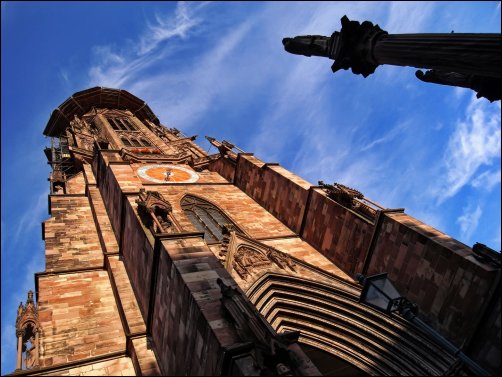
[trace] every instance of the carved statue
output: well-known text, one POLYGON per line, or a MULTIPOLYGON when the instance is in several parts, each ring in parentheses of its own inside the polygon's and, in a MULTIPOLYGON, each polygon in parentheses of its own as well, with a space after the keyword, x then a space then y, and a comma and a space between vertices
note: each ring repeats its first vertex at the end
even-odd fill
POLYGON ((29 290, 25 307, 21 301, 17 311, 16 328, 16 336, 18 340, 17 358, 16 365, 16 370, 21 370, 23 365, 27 369, 31 369, 39 366, 38 343, 37 345, 38 337, 37 335, 40 327, 38 319, 38 309, 33 298, 33 291, 29 290), (25 356, 23 361, 23 352, 25 356))
POLYGON ((35 366, 36 358, 37 347, 35 337, 32 335, 29 339, 31 346, 26 351, 25 365, 26 369, 31 369, 35 366))
POLYGON ((361 201, 365 196, 359 191, 336 182, 332 185, 326 184, 322 181, 319 181, 319 186, 326 190, 328 197, 334 200, 342 205, 359 213, 363 215, 372 220, 376 218, 377 211, 361 201))
POLYGON ((165 233, 171 228, 172 224, 172 223, 169 219, 167 211, 164 210, 157 207, 154 211, 154 213, 158 213, 156 217, 161 227, 162 228, 157 231, 165 233))
POLYGON ((160 232, 165 233, 172 231, 173 223, 170 218, 170 212, 172 212, 172 207, 168 201, 164 199, 160 193, 153 191, 144 192, 146 191, 141 188, 139 195, 139 199, 136 200, 138 214, 145 227, 149 229, 154 233, 160 232))
POLYGON ((304 375, 302 372, 301 362, 295 353, 288 348, 288 345, 297 341, 299 333, 295 333, 295 337, 292 342, 277 334, 265 320, 243 295, 237 289, 226 285, 219 277, 216 282, 220 287, 222 296, 221 302, 228 319, 235 327, 236 332, 242 342, 250 342, 253 346, 253 367, 258 369, 254 375, 260 375, 264 376, 275 375, 285 376, 298 375, 304 375))
POLYGON ((55 183, 53 187, 54 187, 54 194, 59 195, 64 194, 64 188, 62 183, 55 183))
POLYGON ((18 318, 22 315, 23 311, 23 306, 22 302, 21 302, 18 308, 18 312, 17 316, 18 318))

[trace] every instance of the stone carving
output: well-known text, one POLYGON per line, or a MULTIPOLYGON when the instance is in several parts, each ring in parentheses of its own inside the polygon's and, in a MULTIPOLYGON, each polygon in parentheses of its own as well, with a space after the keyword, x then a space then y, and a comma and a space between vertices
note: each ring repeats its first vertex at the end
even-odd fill
POLYGON ((173 128, 167 128, 168 131, 174 135, 177 136, 181 135, 181 131, 177 130, 179 129, 173 128))
POLYGON ((288 268, 294 271, 295 269, 295 264, 291 258, 286 254, 278 251, 274 249, 270 248, 267 253, 267 257, 276 264, 282 269, 284 269, 288 268))
POLYGON ((79 134, 77 138, 78 138, 79 143, 79 147, 86 150, 93 151, 94 147, 94 137, 82 134, 79 134))
POLYGON ((16 335, 18 339, 18 344, 16 369, 21 370, 24 363, 25 369, 33 369, 39 367, 39 330, 38 309, 33 300, 33 291, 29 290, 26 305, 21 302, 17 310, 16 327, 16 335), (23 352, 25 357, 23 363, 23 352))
POLYGON ((354 189, 341 184, 335 182, 333 185, 327 184, 326 185, 323 181, 319 181, 319 186, 326 190, 328 197, 334 200, 342 205, 359 213, 373 220, 376 216, 377 211, 361 201, 361 199, 364 199, 364 195, 360 192, 354 189))
POLYGON ((240 359, 247 356, 251 365, 247 367, 254 369, 252 375, 277 375, 286 376, 303 375, 302 371, 301 360, 293 351, 287 348, 291 344, 296 342, 300 333, 290 333, 283 335, 278 335, 251 304, 242 294, 238 289, 228 286, 218 277, 217 282, 220 288, 222 294, 221 303, 231 323, 233 324, 238 336, 242 342, 248 342, 252 347, 243 349, 242 354, 234 354, 233 359, 240 359))
POLYGON ((136 200, 138 214, 144 225, 154 233, 169 233, 175 231, 173 222, 171 218, 172 206, 167 200, 165 200, 161 194, 155 191, 145 191, 145 189, 141 189, 139 193, 139 199, 136 200))
POLYGON ((275 265, 282 269, 288 269, 295 270, 295 264, 291 258, 286 254, 272 248, 268 248, 264 250, 260 250, 257 248, 246 245, 241 245, 237 250, 232 262, 232 267, 242 279, 246 280, 250 276, 265 269, 269 270, 275 265))
POLYGON ((75 113, 74 118, 71 122, 70 120, 70 126, 77 132, 83 132, 86 127, 86 123, 82 120, 78 118, 76 114, 75 113))
POLYGON ((57 195, 61 195, 64 194, 64 186, 65 186, 64 182, 54 182, 53 187, 53 194, 57 195))
POLYGON ((35 340, 35 336, 32 335, 29 339, 30 345, 31 343, 30 348, 27 348, 26 353, 25 361, 25 365, 26 369, 32 369, 35 365, 38 351, 37 346, 35 340))
POLYGON ((237 255, 234 258, 232 266, 242 279, 246 279, 253 269, 254 270, 269 266, 272 264, 268 257, 259 251, 247 246, 243 246, 238 249, 237 255))

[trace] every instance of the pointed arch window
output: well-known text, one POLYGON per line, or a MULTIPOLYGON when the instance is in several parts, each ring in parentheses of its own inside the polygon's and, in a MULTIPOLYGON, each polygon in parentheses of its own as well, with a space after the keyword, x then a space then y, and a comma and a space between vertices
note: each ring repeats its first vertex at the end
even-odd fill
POLYGON ((124 145, 124 146, 128 147, 132 146, 130 142, 127 138, 123 137, 121 137, 121 140, 124 145))
POLYGON ((181 206, 185 214, 193 225, 201 232, 204 232, 204 239, 208 242, 215 242, 223 240, 223 226, 232 225, 234 226, 236 231, 241 232, 240 230, 222 211, 212 204, 196 197, 188 195, 181 200, 181 206))
POLYGON ((122 123, 126 128, 127 129, 131 131, 137 131, 137 130, 136 126, 132 123, 131 119, 127 118, 120 118, 120 120, 122 123))
POLYGON ((140 141, 143 146, 151 146, 151 143, 147 140, 145 138, 141 138, 140 141))

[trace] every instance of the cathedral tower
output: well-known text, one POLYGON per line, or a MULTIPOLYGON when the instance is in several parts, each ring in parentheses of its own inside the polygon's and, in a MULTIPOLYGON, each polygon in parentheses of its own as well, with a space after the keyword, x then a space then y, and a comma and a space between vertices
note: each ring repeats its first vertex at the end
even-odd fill
POLYGON ((424 332, 397 315, 389 316, 359 302, 361 289, 354 275, 388 272, 401 292, 420 306, 421 318, 492 372, 500 368, 500 329, 499 260, 485 249, 478 253, 397 209, 382 208, 357 191, 340 184, 314 186, 275 163, 265 163, 228 142, 207 138, 219 151, 210 156, 195 143, 196 137, 162 125, 146 103, 126 91, 96 87, 73 94, 53 112, 43 133, 53 140, 45 152, 51 166, 49 205, 50 218, 43 223, 47 269, 35 275, 36 301, 30 292, 26 304, 20 303, 17 322, 18 360, 16 375, 316 375, 323 374, 441 375, 466 370, 453 355, 433 342, 424 332))

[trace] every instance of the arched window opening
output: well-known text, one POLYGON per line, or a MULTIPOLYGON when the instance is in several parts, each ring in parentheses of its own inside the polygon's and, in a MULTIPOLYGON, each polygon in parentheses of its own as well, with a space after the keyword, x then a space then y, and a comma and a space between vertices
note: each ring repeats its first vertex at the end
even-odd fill
POLYGON ((220 210, 215 206, 210 203, 195 197, 187 195, 181 200, 181 206, 185 214, 193 225, 201 232, 204 232, 204 239, 208 242, 217 242, 223 240, 223 227, 230 224, 234 226, 237 231, 240 231, 234 223, 220 210))
POLYGON ((125 130, 136 131, 138 130, 136 128, 129 118, 122 118, 120 119, 122 123, 125 130))
POLYGON ((126 138, 125 137, 121 137, 121 140, 124 145, 124 146, 128 147, 132 146, 130 141, 126 138))
POLYGON ((168 201, 164 199, 160 193, 155 191, 145 191, 144 189, 140 189, 138 201, 136 200, 139 217, 145 226, 147 228, 153 233, 172 233, 178 229, 176 225, 173 217, 171 217, 172 207, 168 201))
POLYGON ((106 118, 108 122, 114 130, 122 130, 122 128, 120 124, 113 118, 112 117, 108 117, 106 118))
POLYGON ((147 140, 145 138, 141 138, 140 141, 143 146, 151 146, 151 143, 147 140))
POLYGON ((16 370, 29 370, 39 367, 39 334, 38 309, 33 299, 33 293, 30 289, 28 293, 28 298, 25 305, 21 302, 18 308, 16 323, 16 335, 18 339, 16 370))
POLYGON ((141 145, 141 143, 135 138, 131 138, 131 143, 132 141, 133 146, 138 147, 142 146, 141 145))

